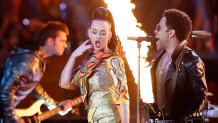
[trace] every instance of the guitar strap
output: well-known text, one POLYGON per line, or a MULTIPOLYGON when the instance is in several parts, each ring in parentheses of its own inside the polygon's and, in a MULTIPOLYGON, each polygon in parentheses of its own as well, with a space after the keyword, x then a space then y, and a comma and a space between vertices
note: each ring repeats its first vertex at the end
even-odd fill
MULTIPOLYGON (((164 112, 163 117, 168 117, 172 114, 169 114, 172 108, 172 98, 174 95, 177 81, 179 70, 180 72, 180 65, 183 57, 186 52, 186 48, 184 48, 175 60, 175 69, 173 73, 172 74, 172 75, 167 83, 167 89, 166 89, 168 105, 167 103, 165 110, 162 112, 164 112)), ((170 63, 173 64, 173 63, 174 62, 170 63)))

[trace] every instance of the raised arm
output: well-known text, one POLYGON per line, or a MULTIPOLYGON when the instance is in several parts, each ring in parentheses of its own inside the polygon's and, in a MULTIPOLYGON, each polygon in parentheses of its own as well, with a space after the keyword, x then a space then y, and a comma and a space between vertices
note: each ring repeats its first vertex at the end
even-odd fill
POLYGON ((73 75, 72 77, 72 72, 75 64, 76 58, 80 56, 86 51, 87 51, 87 50, 92 48, 92 45, 88 45, 86 44, 90 41, 88 40, 86 40, 83 44, 78 47, 71 55, 61 74, 61 76, 59 84, 62 88, 66 88, 66 89, 70 88, 70 83, 72 79, 73 75))

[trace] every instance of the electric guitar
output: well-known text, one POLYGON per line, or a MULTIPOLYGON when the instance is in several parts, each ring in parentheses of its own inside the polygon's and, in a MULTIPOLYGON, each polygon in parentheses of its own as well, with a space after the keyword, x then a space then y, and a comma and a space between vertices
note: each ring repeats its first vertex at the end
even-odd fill
MULTIPOLYGON (((41 99, 39 100, 38 100, 28 108, 26 109, 16 109, 16 113, 20 118, 21 116, 23 120, 24 118, 25 123, 40 123, 40 122, 49 118, 55 115, 60 111, 62 111, 62 110, 61 106, 59 106, 51 110, 45 111, 46 112, 41 112, 40 108, 43 103, 44 105, 45 101, 46 100, 41 99)), ((71 107, 68 108, 71 108, 78 105, 82 102, 82 97, 78 97, 75 99, 71 100, 70 105, 71 103, 71 107)))
POLYGON ((178 121, 167 119, 167 121, 164 117, 164 110, 159 109, 155 110, 155 109, 151 104, 147 103, 144 106, 144 110, 147 115, 143 118, 145 118, 145 123, 175 123, 179 122, 190 123, 206 123, 206 119, 205 118, 202 114, 203 113, 196 114, 196 116, 189 117, 185 119, 183 120, 185 121, 178 121))

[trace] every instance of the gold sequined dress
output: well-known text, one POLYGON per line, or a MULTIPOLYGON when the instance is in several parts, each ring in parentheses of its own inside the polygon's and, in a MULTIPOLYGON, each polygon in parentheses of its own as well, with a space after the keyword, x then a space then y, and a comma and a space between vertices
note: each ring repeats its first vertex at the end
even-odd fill
POLYGON ((91 123, 114 123, 121 122, 120 108, 119 104, 129 104, 129 96, 128 92, 127 81, 125 73, 125 69, 124 62, 121 57, 115 54, 110 51, 99 51, 90 57, 86 63, 82 66, 72 79, 72 81, 67 83, 61 87, 66 88, 70 88, 76 85, 80 86, 81 92, 85 106, 88 111, 88 121, 91 123))

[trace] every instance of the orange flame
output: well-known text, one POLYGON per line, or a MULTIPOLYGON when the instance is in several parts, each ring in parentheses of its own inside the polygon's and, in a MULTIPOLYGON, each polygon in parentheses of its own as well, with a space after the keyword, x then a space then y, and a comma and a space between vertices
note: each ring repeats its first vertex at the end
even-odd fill
MULTIPOLYGON (((127 59, 137 83, 137 74, 138 68, 137 61, 138 55, 137 42, 135 41, 131 41, 127 40, 128 35, 129 36, 145 36, 147 35, 144 31, 139 28, 141 24, 137 22, 137 20, 133 14, 132 10, 136 7, 135 6, 131 1, 132 0, 104 0, 104 2, 108 5, 108 9, 112 12, 114 19, 116 27, 116 31, 119 36, 119 37, 122 42, 123 47, 126 54, 127 59)), ((141 45, 141 58, 140 79, 141 80, 140 87, 141 98, 144 102, 151 103, 154 101, 152 91, 151 81, 150 72, 150 67, 145 68, 149 63, 144 59, 147 58, 148 46, 151 44, 147 42, 142 42, 141 45)))

